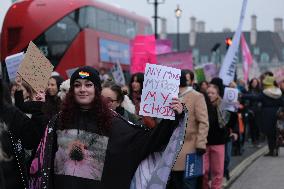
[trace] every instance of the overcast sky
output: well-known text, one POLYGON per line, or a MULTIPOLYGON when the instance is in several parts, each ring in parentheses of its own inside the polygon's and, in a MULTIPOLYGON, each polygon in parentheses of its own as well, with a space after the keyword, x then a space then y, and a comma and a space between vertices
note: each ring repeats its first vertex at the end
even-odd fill
MULTIPOLYGON (((176 20, 174 12, 178 3, 183 11, 180 23, 180 32, 189 32, 189 17, 193 16, 197 18, 197 21, 201 20, 206 22, 206 31, 222 31, 223 28, 231 28, 233 31, 237 26, 241 8, 242 0, 165 0, 164 4, 159 5, 158 16, 167 18, 168 32, 176 32, 176 20)), ((257 15, 257 26, 258 30, 268 30, 273 31, 274 29, 273 19, 276 17, 284 18, 284 0, 248 0, 248 3, 244 25, 244 30, 249 30, 251 27, 251 15, 253 14, 257 15)), ((140 15, 143 15, 152 20, 151 16, 153 16, 154 10, 153 5, 148 4, 146 0, 100 0, 100 1, 116 5, 122 8, 135 12, 140 15)), ((8 8, 11 4, 11 0, 0 0, 0 26, 2 27, 4 16, 8 8)), ((155 0, 149 0, 153 2, 155 0)))

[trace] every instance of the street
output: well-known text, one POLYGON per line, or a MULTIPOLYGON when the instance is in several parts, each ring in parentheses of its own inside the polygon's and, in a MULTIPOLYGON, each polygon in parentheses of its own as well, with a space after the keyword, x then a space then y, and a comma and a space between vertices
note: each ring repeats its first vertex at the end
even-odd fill
POLYGON ((281 149, 279 157, 266 157, 262 156, 258 159, 234 182, 230 188, 231 189, 284 189, 284 150, 282 149, 281 149))

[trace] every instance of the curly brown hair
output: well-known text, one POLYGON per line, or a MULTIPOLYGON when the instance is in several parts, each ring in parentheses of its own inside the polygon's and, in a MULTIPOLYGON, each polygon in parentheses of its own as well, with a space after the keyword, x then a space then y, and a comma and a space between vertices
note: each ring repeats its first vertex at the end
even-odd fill
MULTIPOLYGON (((95 118, 97 124, 100 132, 102 132, 98 134, 106 135, 107 136, 109 135, 112 122, 111 122, 113 115, 113 114, 109 108, 108 109, 107 103, 103 97, 101 95, 101 91, 96 88, 95 89, 95 95, 94 100, 93 100, 91 109, 89 110, 91 115, 95 118)), ((65 98, 61 106, 60 120, 61 120, 60 124, 60 128, 63 129, 68 129, 70 124, 74 121, 74 119, 78 114, 80 110, 80 105, 76 102, 74 92, 74 86, 70 86, 70 89, 65 98)))

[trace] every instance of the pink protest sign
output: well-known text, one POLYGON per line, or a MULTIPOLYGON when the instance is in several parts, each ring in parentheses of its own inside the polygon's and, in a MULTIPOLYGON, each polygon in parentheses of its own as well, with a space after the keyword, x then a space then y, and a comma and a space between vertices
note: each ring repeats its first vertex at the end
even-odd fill
POLYGON ((180 80, 181 70, 169 67, 153 64, 146 64, 146 67, 144 77, 143 87, 141 99, 139 115, 141 115, 160 118, 174 120, 175 118, 175 113, 170 106, 173 97, 178 97, 179 88, 180 80))
POLYGON ((172 52, 172 41, 170 40, 163 40, 160 39, 156 40, 156 53, 157 55, 162 54, 168 53, 172 52))
POLYGON ((181 69, 188 69, 192 70, 193 68, 192 57, 192 53, 190 52, 171 52, 173 53, 169 53, 158 55, 157 57, 157 61, 159 65, 169 66, 174 68, 181 69))
POLYGON ((134 40, 131 43, 131 65, 130 70, 132 74, 137 73, 139 72, 144 73, 145 67, 146 67, 146 63, 156 64, 157 63, 156 56, 156 49, 155 38, 152 34, 151 36, 136 36, 134 40))

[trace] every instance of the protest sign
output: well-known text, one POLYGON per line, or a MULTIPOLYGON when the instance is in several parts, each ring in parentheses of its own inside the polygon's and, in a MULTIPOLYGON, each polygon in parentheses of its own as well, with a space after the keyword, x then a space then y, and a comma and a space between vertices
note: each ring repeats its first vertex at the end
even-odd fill
POLYGON ((192 70, 193 66, 192 61, 192 53, 190 52, 171 52, 173 53, 169 53, 158 55, 157 57, 157 61, 159 65, 162 65, 171 67, 179 69, 187 69, 192 70))
POLYGON ((218 70, 216 64, 212 63, 208 63, 203 66, 203 70, 205 75, 206 81, 210 81, 214 78, 218 76, 218 70))
POLYGON ((238 111, 237 110, 238 98, 238 89, 234 88, 232 88, 226 87, 225 90, 222 105, 224 110, 228 110, 234 112, 238 111))
POLYGON ((18 73, 23 79, 25 81, 37 92, 44 91, 46 88, 49 79, 53 70, 53 66, 49 61, 36 46, 33 42, 30 42, 27 51, 23 60, 19 68, 18 73))
POLYGON ((164 66, 152 64, 146 64, 142 93, 140 107, 139 115, 168 119, 173 120, 175 119, 175 113, 172 108, 169 107, 173 97, 178 97, 179 88, 180 80, 181 70, 164 66))
POLYGON ((113 76, 114 80, 116 83, 117 84, 121 86, 124 86, 125 84, 125 78, 120 64, 118 63, 116 63, 111 70, 111 72, 113 76))
POLYGON ((201 65, 201 67, 196 67, 195 70, 195 76, 198 83, 203 82, 201 81, 206 81, 205 72, 204 74, 204 69, 201 65))
POLYGON ((155 64, 157 63, 156 56, 156 51, 155 36, 153 35, 149 36, 136 36, 134 40, 131 43, 131 64, 130 68, 131 74, 139 73, 144 73, 145 69, 146 63, 150 63, 155 64))
POLYGON ((6 57, 5 61, 7 69, 8 74, 10 81, 14 81, 17 75, 17 72, 19 67, 21 63, 24 58, 24 53, 22 52, 20 53, 19 53, 6 57))

